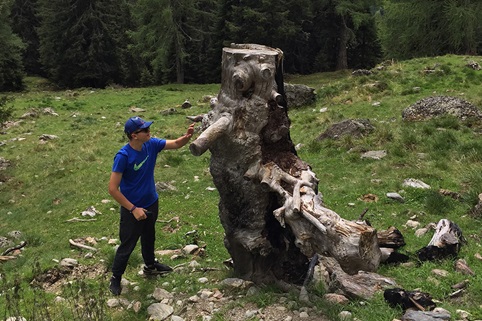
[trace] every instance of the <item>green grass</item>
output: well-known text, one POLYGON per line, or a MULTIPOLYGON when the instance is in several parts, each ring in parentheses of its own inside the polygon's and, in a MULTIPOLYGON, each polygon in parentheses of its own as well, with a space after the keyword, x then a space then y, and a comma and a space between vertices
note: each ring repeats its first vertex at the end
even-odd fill
MULTIPOLYGON (((404 234, 407 245, 401 250, 416 260, 415 252, 430 241, 431 233, 417 239, 413 231, 402 226, 414 215, 423 226, 446 217, 459 225, 468 241, 459 254, 475 272, 477 276, 466 276, 454 271, 452 260, 424 263, 412 268, 381 266, 379 273, 396 279, 400 286, 408 290, 417 288, 429 293, 454 315, 456 308, 470 311, 473 319, 482 318, 481 262, 473 256, 481 251, 481 218, 468 214, 482 191, 482 144, 480 123, 446 117, 425 122, 407 123, 401 120, 402 110, 422 98, 434 95, 449 95, 462 97, 480 108, 482 104, 481 88, 482 72, 471 70, 464 66, 469 59, 482 63, 481 57, 449 56, 416 59, 404 62, 394 62, 368 76, 354 77, 348 71, 305 76, 287 75, 286 82, 305 84, 314 87, 319 97, 314 105, 290 110, 291 138, 295 144, 302 143, 298 156, 310 164, 320 181, 319 188, 327 206, 346 219, 355 219, 368 207, 366 217, 379 231, 395 225, 404 234), (348 118, 369 118, 376 130, 370 135, 362 138, 345 138, 335 141, 316 141, 317 137, 332 124, 348 118), (465 296, 456 300, 446 299, 452 290, 450 286, 465 279, 470 281, 465 296), (387 157, 378 161, 359 158, 361 150, 387 150, 387 157), (420 179, 431 186, 431 190, 402 188, 404 178, 420 179), (398 192, 406 199, 406 203, 396 203, 384 197, 387 192, 398 192), (454 200, 436 193, 441 188, 460 193, 462 199, 454 200), (380 197, 377 203, 365 203, 360 199, 369 192, 380 197), (442 268, 450 272, 447 278, 435 277, 430 271, 435 268, 442 268), (433 73, 424 73, 426 67, 435 69, 433 73)), ((0 174, 0 237, 18 229, 28 244, 19 258, 0 264, 0 307, 5 307, 7 290, 16 282, 25 302, 33 302, 37 290, 29 285, 34 277, 57 266, 56 260, 72 256, 84 265, 102 264, 107 271, 113 259, 114 248, 101 238, 118 238, 118 211, 115 202, 103 203, 110 198, 107 187, 114 154, 127 141, 122 133, 125 120, 132 115, 130 107, 144 108, 140 116, 154 121, 152 135, 173 139, 184 133, 189 123, 185 116, 206 113, 210 105, 200 102, 203 95, 216 95, 220 85, 169 85, 146 88, 110 88, 103 90, 84 88, 68 91, 56 91, 43 79, 27 78, 28 91, 20 93, 4 93, 15 100, 9 102, 15 119, 32 109, 52 108, 60 115, 24 119, 21 124, 4 131, 1 137, 0 155, 13 164, 0 174), (71 249, 68 240, 90 236, 99 240, 94 258, 85 258, 81 251, 71 249), (90 205, 101 211, 94 222, 68 223, 69 219, 76 217, 90 205), (57 138, 40 145, 39 137, 43 134, 56 134, 57 138), (186 110, 179 107, 188 98, 194 107, 186 110), (161 112, 173 107, 177 113, 166 115, 161 112)), ((221 264, 229 256, 223 244, 223 232, 217 212, 218 194, 205 188, 214 186, 209 171, 209 152, 199 157, 192 156, 187 147, 159 154, 155 180, 172 183, 177 190, 160 193, 160 219, 156 249, 178 249, 192 241, 184 236, 188 231, 197 230, 197 243, 206 246, 206 255, 198 259, 202 265, 221 269, 209 275, 210 279, 221 280, 231 275, 221 264)), ((156 282, 145 282, 136 274, 142 260, 137 249, 129 262, 126 278, 139 283, 140 290, 129 294, 129 300, 144 300, 160 283, 169 282, 167 289, 194 295, 203 286, 191 281, 194 276, 186 273, 172 274, 156 282)), ((401 310, 391 309, 380 294, 368 302, 353 301, 348 307, 331 307, 320 299, 314 305, 335 321, 340 310, 347 309, 358 319, 368 321, 391 320, 400 316, 401 310)), ((103 276, 73 286, 84 286, 102 303, 106 296, 101 289, 108 272, 103 276)), ((140 317, 109 309, 92 311, 105 319, 120 320, 140 317)), ((248 299, 261 307, 270 303, 271 289, 248 299)), ((188 262, 188 257, 176 260, 164 259, 170 266, 188 262)), ((49 310, 53 314, 72 310, 66 302, 66 307, 49 310)), ((64 289, 63 295, 73 298, 68 289, 64 289)), ((82 316, 70 315, 70 319, 83 320, 82 316)), ((49 293, 45 299, 52 300, 56 294, 49 293)), ((140 315, 147 313, 145 305, 140 315)))

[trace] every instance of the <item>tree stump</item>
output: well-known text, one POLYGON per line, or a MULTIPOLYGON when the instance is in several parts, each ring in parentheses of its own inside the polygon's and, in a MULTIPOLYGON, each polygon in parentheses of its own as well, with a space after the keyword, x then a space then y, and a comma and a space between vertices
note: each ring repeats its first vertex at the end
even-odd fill
POLYGON ((232 44, 230 48, 224 48, 222 56, 222 77, 221 88, 213 108, 202 120, 204 132, 189 146, 192 154, 198 156, 209 150, 211 154, 210 171, 220 196, 219 207, 219 217, 225 231, 225 245, 233 260, 235 273, 238 277, 260 283, 264 283, 279 280, 301 284, 307 271, 309 260, 315 253, 334 257, 347 273, 356 274, 359 270, 374 271, 379 266, 381 253, 378 247, 376 230, 362 222, 347 221, 325 206, 318 192, 318 181, 310 166, 297 156, 289 131, 290 126, 284 89, 282 64, 283 54, 281 50, 254 44, 232 44))

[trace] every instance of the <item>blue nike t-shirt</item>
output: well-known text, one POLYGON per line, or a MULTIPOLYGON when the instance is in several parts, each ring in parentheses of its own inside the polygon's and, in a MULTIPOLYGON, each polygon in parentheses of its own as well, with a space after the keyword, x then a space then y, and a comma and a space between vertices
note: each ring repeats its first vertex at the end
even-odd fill
POLYGON ((158 195, 156 191, 154 177, 154 169, 156 162, 158 153, 163 150, 166 144, 166 140, 156 138, 152 138, 143 144, 141 151, 137 151, 127 144, 120 149, 114 158, 112 171, 122 173, 122 178, 120 184, 120 190, 128 200, 138 207, 146 208, 153 204, 158 199, 158 195))

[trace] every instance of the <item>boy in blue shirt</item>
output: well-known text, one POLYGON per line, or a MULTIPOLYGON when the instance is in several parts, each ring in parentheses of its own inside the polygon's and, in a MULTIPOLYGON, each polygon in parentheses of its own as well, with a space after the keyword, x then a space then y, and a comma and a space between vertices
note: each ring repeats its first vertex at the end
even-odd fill
POLYGON ((119 235, 121 243, 116 252, 112 268, 112 276, 110 280, 110 291, 115 295, 121 295, 121 278, 126 269, 128 260, 140 237, 142 256, 145 264, 143 272, 147 275, 153 275, 171 272, 172 268, 156 261, 154 254, 155 232, 155 224, 158 217, 158 195, 156 191, 154 177, 154 170, 158 153, 165 149, 178 149, 187 144, 194 133, 194 124, 190 125, 186 134, 174 140, 168 140, 150 137, 150 127, 153 121, 145 121, 139 117, 132 117, 125 123, 124 130, 130 142, 122 147, 115 156, 108 188, 109 194, 121 205, 120 212, 120 222, 119 235))

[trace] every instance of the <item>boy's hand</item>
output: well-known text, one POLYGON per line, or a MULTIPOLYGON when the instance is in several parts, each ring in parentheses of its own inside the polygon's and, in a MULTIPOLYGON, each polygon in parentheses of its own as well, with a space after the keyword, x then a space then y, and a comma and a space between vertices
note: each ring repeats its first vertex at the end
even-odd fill
POLYGON ((146 211, 144 208, 140 208, 138 207, 134 209, 135 210, 131 212, 138 221, 143 220, 147 218, 146 211))
POLYGON ((194 132, 194 125, 196 124, 192 123, 189 127, 187 131, 186 136, 191 137, 192 137, 192 136, 194 132))

